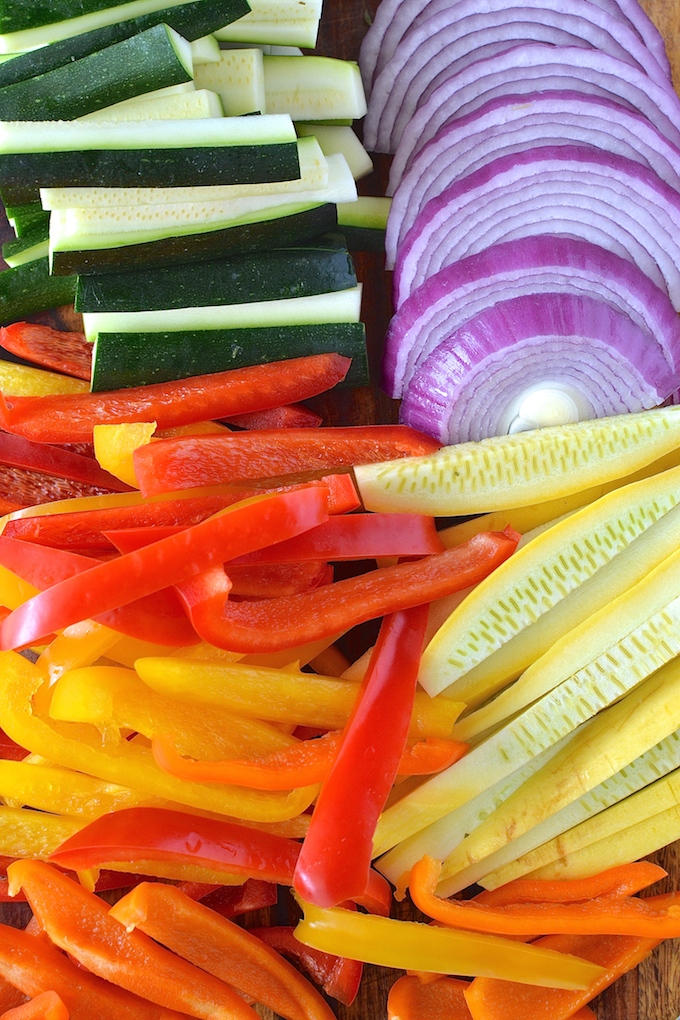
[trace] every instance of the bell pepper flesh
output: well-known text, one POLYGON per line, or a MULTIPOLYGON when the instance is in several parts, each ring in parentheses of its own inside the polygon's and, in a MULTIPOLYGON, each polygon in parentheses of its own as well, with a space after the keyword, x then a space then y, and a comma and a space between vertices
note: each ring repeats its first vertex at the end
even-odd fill
MULTIPOLYGON (((204 578, 198 575, 191 580, 191 597, 180 584, 179 590, 196 632, 205 640, 216 646, 246 653, 274 651, 343 632, 360 623, 433 600, 466 588, 478 582, 513 553, 520 536, 509 528, 503 533, 483 533, 452 549, 416 561, 404 562, 341 580, 306 593, 258 602, 233 603, 227 600, 229 586, 225 579, 221 592, 214 572, 204 578)), ((7 622, 2 627, 10 630, 12 625, 7 622)))
POLYGON ((630 896, 666 877, 667 873, 662 867, 649 861, 637 861, 630 864, 620 865, 584 878, 556 880, 540 879, 516 879, 491 890, 484 890, 474 898, 476 902, 492 906, 524 902, 570 902, 587 900, 599 896, 630 896))
POLYGON ((230 985, 249 998, 266 1006, 289 1020, 334 1020, 333 1014, 323 998, 303 976, 274 950, 233 922, 215 913, 207 907, 191 899, 174 887, 158 883, 142 883, 111 908, 110 914, 129 930, 133 926, 178 955, 230 985))
POLYGON ((294 925, 277 925, 249 929, 252 934, 283 955, 295 960, 324 990, 325 994, 347 1006, 352 1005, 358 993, 363 971, 363 963, 357 961, 312 949, 301 944, 294 936, 294 925))
POLYGON ((404 426, 350 426, 345 427, 314 429, 259 430, 250 432, 231 433, 225 436, 205 435, 162 440, 139 448, 134 454, 135 470, 141 491, 145 496, 207 484, 235 484, 272 477, 283 477, 304 472, 326 473, 357 464, 417 455, 438 450, 439 444, 430 437, 404 426))
POLYGON ((95 459, 60 447, 36 442, 4 432, 0 432, 0 463, 14 467, 23 468, 109 490, 120 491, 127 491, 130 487, 101 467, 95 459))
POLYGON ((39 923, 52 942, 97 976, 143 996, 167 1009, 175 1009, 206 1020, 220 1016, 234 1020, 254 1020, 253 1012, 230 986, 168 951, 140 932, 128 930, 111 916, 106 903, 51 865, 33 861, 17 861, 8 868, 9 887, 22 889, 39 923))
POLYGON ((27 1002, 9 1010, 3 1013, 0 1020, 39 1020, 69 1020, 69 1011, 58 994, 52 990, 41 993, 27 1002))
POLYGON ((304 428, 320 427, 323 418, 301 403, 284 405, 258 412, 253 412, 231 416, 224 420, 243 429, 304 428))
POLYGON ((81 379, 89 381, 91 376, 92 346, 81 332, 58 330, 46 325, 21 321, 0 328, 0 346, 11 353, 45 368, 81 379))
POLYGON ((325 488, 310 488, 256 498, 231 506, 220 514, 169 537, 126 555, 98 564, 83 572, 59 582, 18 607, 2 624, 0 644, 5 649, 30 645, 45 635, 82 620, 98 616, 184 580, 214 564, 223 562, 246 550, 252 551, 267 544, 274 537, 291 537, 322 522, 327 517, 327 496, 325 488))
POLYGON ((393 983, 388 994, 387 1013, 387 1020, 444 1020, 473 1020, 464 995, 469 982, 454 978, 442 977, 430 982, 423 982, 417 976, 403 975, 393 983))
POLYGON ((20 397, 0 396, 0 426, 9 432, 42 442, 57 443, 90 442, 94 425, 139 421, 156 421, 160 430, 210 419, 222 419, 232 414, 261 410, 284 403, 306 399, 324 392, 344 379, 351 360, 337 354, 319 354, 167 382, 99 393, 59 394, 42 397, 20 397))

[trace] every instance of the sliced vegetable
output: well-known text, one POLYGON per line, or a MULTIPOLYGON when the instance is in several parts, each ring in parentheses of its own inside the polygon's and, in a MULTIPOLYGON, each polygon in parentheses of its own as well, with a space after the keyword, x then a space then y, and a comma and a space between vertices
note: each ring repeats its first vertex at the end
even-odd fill
POLYGON ((20 357, 37 364, 44 368, 89 381, 91 373, 91 348, 82 333, 59 330, 43 324, 15 321, 11 325, 3 327, 0 331, 0 347, 20 357))
POLYGON ((294 926, 284 926, 278 925, 249 929, 250 933, 260 939, 279 953, 291 959, 312 977, 315 982, 321 985, 325 994, 348 1006, 353 1003, 359 990, 363 968, 361 962, 312 949, 301 944, 294 936, 294 926))

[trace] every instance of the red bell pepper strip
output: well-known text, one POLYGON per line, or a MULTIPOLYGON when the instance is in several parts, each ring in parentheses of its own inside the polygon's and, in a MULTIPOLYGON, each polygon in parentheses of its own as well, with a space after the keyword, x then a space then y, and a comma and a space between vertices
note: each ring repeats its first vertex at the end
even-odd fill
POLYGON ((344 379, 351 360, 338 354, 320 354, 168 382, 99 393, 51 395, 36 397, 14 397, 0 394, 0 426, 8 431, 39 441, 57 443, 91 441, 94 424, 113 424, 134 421, 156 421, 160 430, 210 419, 221 419, 233 414, 260 410, 292 401, 306 399, 325 391, 344 379))
POLYGON ((53 476, 83 483, 92 487, 110 491, 130 491, 130 486, 103 469, 94 458, 85 456, 60 447, 36 442, 5 432, 0 432, 0 463, 12 467, 23 468, 53 476))
POLYGON ((97 976, 150 1000, 165 1008, 181 1011, 205 1020, 223 1017, 227 1020, 255 1020, 255 1014, 232 987, 170 952, 139 931, 129 931, 110 914, 108 906, 103 900, 52 866, 40 861, 25 860, 15 862, 8 870, 10 884, 23 890, 36 918, 53 943, 97 976))
POLYGON ((295 870, 294 887, 304 899, 319 906, 335 906, 361 895, 366 887, 370 868, 375 827, 396 777, 400 759, 406 744, 428 614, 428 605, 419 605, 391 615, 384 620, 363 682, 349 719, 333 766, 321 789, 295 870))
POLYGON ((71 1020, 164 1020, 186 1020, 186 1014, 170 1011, 106 981, 79 967, 46 940, 22 930, 0 925, 0 975, 23 994, 33 997, 49 990, 56 991, 69 1010, 71 1020))
POLYGON ((50 990, 41 993, 27 1002, 10 1009, 0 1016, 0 1020, 69 1020, 69 1011, 58 994, 50 990))
MULTIPOLYGON (((198 638, 185 613, 174 589, 166 587, 120 607, 98 615, 96 620, 123 634, 169 646, 183 646, 197 643, 198 638)), ((0 535, 0 563, 42 591, 65 579, 83 575, 101 561, 65 550, 36 545, 0 535)))
POLYGON ((18 509, 59 500, 85 496, 93 496, 111 493, 111 488, 76 481, 55 475, 20 467, 8 466, 0 462, 0 498, 4 506, 4 512, 12 512, 18 509))
POLYGON ((267 430, 220 435, 208 434, 165 439, 137 448, 133 457, 136 476, 142 493, 146 496, 200 485, 219 484, 239 484, 262 478, 281 478, 306 472, 324 473, 361 464, 431 453, 439 449, 440 443, 406 426, 372 426, 307 429, 267 430))
POLYGON ((185 881, 177 883, 177 888, 192 899, 199 900, 212 910, 227 918, 231 918, 255 911, 262 910, 276 905, 278 898, 278 887, 273 883, 250 878, 241 885, 235 886, 216 886, 203 883, 185 881))
POLYGON ((219 570, 192 578, 191 593, 183 584, 178 587, 195 630, 205 640, 219 647, 248 653, 276 651, 344 632, 357 624, 443 597, 479 582, 514 551, 520 536, 510 528, 501 533, 480 533, 461 545, 417 561, 405 562, 339 581, 302 594, 256 602, 233 603, 228 600, 229 584, 225 574, 221 588, 218 579, 219 570))
MULTIPOLYGON (((224 783, 266 790, 287 790, 319 783, 326 779, 336 758, 341 741, 341 731, 330 731, 320 737, 302 741, 266 755, 253 759, 218 761, 200 761, 186 758, 179 754, 172 739, 161 735, 153 736, 152 743, 154 759, 161 769, 177 777, 192 781, 224 783)), ((447 767, 459 758, 467 746, 458 742, 439 739, 422 742, 426 749, 420 750, 417 744, 412 747, 405 746, 397 766, 397 775, 429 774, 447 767)))
POLYGON ((13 323, 0 329, 0 346, 10 352, 41 367, 86 380, 90 380, 93 346, 82 333, 58 330, 46 325, 21 321, 13 323))
POLYGON ((334 1016, 324 999, 305 977, 278 953, 238 925, 186 896, 174 887, 166 884, 145 882, 141 884, 111 908, 110 915, 129 930, 132 926, 174 952, 180 960, 186 960, 236 989, 248 999, 262 1004, 288 1020, 334 1020, 334 1016))
POLYGON ((363 967, 361 962, 313 949, 302 944, 294 937, 294 926, 273 926, 248 929, 252 934, 283 955, 296 961, 324 991, 329 996, 348 1006, 354 1002, 361 982, 363 967))
POLYGON ((85 619, 93 618, 169 586, 189 579, 192 575, 243 552, 260 548, 275 538, 290 537, 318 524, 327 517, 327 489, 310 487, 291 492, 262 497, 236 504, 218 515, 129 554, 98 564, 35 595, 12 612, 2 624, 0 639, 3 648, 20 648, 34 643, 44 635, 85 619))
POLYGON ((4 731, 0 730, 0 759, 19 761, 26 757, 29 752, 13 741, 4 731))
POLYGON ((322 422, 321 416, 305 406, 299 404, 288 404, 262 411, 230 416, 224 421, 243 429, 266 429, 319 427, 322 422))

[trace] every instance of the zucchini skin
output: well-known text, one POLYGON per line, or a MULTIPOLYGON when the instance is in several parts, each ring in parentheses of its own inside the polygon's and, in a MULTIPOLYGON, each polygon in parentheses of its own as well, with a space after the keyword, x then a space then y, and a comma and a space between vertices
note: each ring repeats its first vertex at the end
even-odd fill
POLYGON ((0 121, 72 120, 113 104, 160 88, 191 81, 191 75, 179 58, 172 44, 167 27, 162 24, 47 72, 7 85, 0 90, 0 121))
POLYGON ((308 241, 337 227, 336 206, 330 202, 282 217, 181 236, 172 236, 159 240, 102 249, 55 251, 52 255, 52 273, 60 275, 103 273, 127 269, 161 268, 167 265, 180 265, 191 259, 206 261, 221 255, 233 255, 308 241))
POLYGON ((202 262, 199 273, 188 274, 185 266, 169 267, 137 273, 124 272, 79 277, 76 295, 75 309, 80 312, 135 311, 181 308, 195 306, 236 304, 295 298, 354 288, 358 280, 350 254, 341 248, 324 249, 320 246, 312 247, 279 249, 254 254, 250 256, 202 262))
POLYGON ((109 0, 29 0, 3 0, 0 4, 0 32, 5 33, 28 29, 102 10, 117 5, 109 0))
POLYGON ((361 386, 369 383, 365 327, 362 322, 292 326, 241 327, 227 330, 194 330, 175 333, 120 333, 100 334, 95 342, 92 373, 92 391, 102 391, 167 381, 319 353, 336 352, 353 358, 351 366, 342 386, 361 386))
POLYGON ((250 10, 247 0, 195 0, 188 3, 131 19, 52 43, 39 49, 20 54, 0 64, 0 88, 40 75, 129 38, 158 24, 165 23, 189 41, 211 34, 217 29, 245 15, 250 10))
POLYGON ((76 276, 53 277, 49 274, 48 258, 41 258, 14 268, 4 269, 0 274, 0 325, 6 325, 24 318, 35 313, 70 304, 74 301, 76 285, 76 276))

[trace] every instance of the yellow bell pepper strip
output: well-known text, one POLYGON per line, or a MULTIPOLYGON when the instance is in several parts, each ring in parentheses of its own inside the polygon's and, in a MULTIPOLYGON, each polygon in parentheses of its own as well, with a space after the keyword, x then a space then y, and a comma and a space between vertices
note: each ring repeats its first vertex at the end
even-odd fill
POLYGON ((145 496, 207 484, 242 484, 253 480, 311 474, 321 474, 390 457, 404 458, 438 450, 438 441, 406 426, 396 425, 370 425, 312 429, 259 430, 218 435, 187 436, 164 440, 137 448, 133 457, 140 490, 145 496))
POLYGON ((71 770, 42 764, 31 764, 21 761, 0 760, 0 796, 4 802, 10 802, 59 815, 69 815, 82 820, 93 817, 106 812, 149 802, 150 798, 134 789, 105 782, 71 770))
POLYGON ((107 904, 52 866, 36 861, 17 861, 7 869, 11 889, 22 889, 36 918, 53 943, 94 974, 169 1009, 175 1009, 206 1020, 254 1020, 254 1013, 233 988, 163 948, 139 931, 129 931, 110 915, 107 904))
POLYGON ((93 427, 93 436, 94 454, 101 467, 113 475, 134 488, 139 488, 134 468, 133 453, 138 446, 149 443, 156 430, 157 422, 128 422, 117 424, 98 424, 93 427))
POLYGON ((473 900, 442 899, 434 894, 441 871, 441 863, 426 855, 412 867, 409 883, 411 899, 421 911, 439 922, 453 927, 502 935, 593 934, 630 935, 642 937, 677 937, 680 933, 680 907, 672 905, 665 909, 653 909, 646 900, 631 896, 602 895, 586 901, 545 903, 530 901, 492 906, 473 900))
POLYGON ((38 666, 53 684, 62 674, 68 670, 89 665, 111 650, 113 646, 121 640, 121 634, 95 621, 84 621, 67 628, 43 649, 37 661, 38 666))
MULTIPOLYGON (((197 639, 172 588, 165 588, 99 615, 99 620, 122 634, 160 643, 183 645, 197 639)), ((73 578, 101 564, 100 560, 66 550, 39 546, 0 535, 0 559, 5 567, 12 569, 42 591, 62 581, 73 578)))
POLYGON ((24 994, 33 997, 49 990, 55 990, 69 1010, 70 1020, 165 1020, 186 1020, 186 1014, 167 1010, 139 996, 101 979, 73 962, 46 939, 21 929, 0 925, 0 975, 24 994))
POLYGON ((139 930, 191 963, 234 987, 250 1000, 263 1004, 287 1020, 334 1020, 334 1015, 320 993, 289 963, 274 950, 236 924, 186 896, 173 886, 157 883, 142 883, 111 908, 110 915, 128 930, 139 930))
POLYGON ((122 786, 129 786, 164 800, 201 810, 257 822, 279 822, 295 818, 310 805, 318 790, 314 787, 283 793, 256 791, 180 781, 162 772, 154 763, 150 748, 128 739, 110 746, 103 744, 99 730, 83 724, 51 722, 34 711, 33 702, 45 681, 37 667, 17 652, 0 653, 0 725, 16 742, 52 762, 122 786))
POLYGON ((327 489, 312 487, 243 501, 210 518, 167 538, 115 559, 98 564, 41 592, 12 612, 2 625, 0 644, 3 648, 15 648, 27 646, 47 634, 84 619, 95 617, 165 588, 169 585, 181 583, 200 571, 247 551, 253 551, 276 539, 291 537, 319 524, 327 518, 327 489))
POLYGON ((232 414, 257 410, 315 396, 333 387, 346 376, 351 360, 338 354, 319 354, 167 382, 100 393, 75 393, 36 397, 4 396, 10 392, 6 387, 0 399, 0 426, 7 431, 39 441, 53 443, 90 442, 95 424, 155 420, 162 429, 209 419, 222 419, 232 414))
MULTIPOLYGON (((172 655, 163 657, 144 657, 136 659, 135 668, 142 680, 154 690, 184 702, 219 706, 233 713, 282 723, 303 725, 324 730, 342 728, 346 723, 360 688, 360 683, 342 679, 237 662, 220 662, 209 659, 196 660, 172 655)), ((409 739, 418 740, 428 737, 448 738, 463 707, 462 703, 440 696, 432 699, 423 692, 417 692, 409 730, 409 739)))
POLYGON ((42 367, 89 382, 91 373, 92 350, 93 346, 81 332, 61 330, 43 324, 21 321, 0 328, 0 346, 19 357, 42 367))
POLYGON ((296 867, 293 886, 301 896, 319 906, 335 906, 362 894, 369 875, 375 826, 393 785, 406 744, 428 614, 428 605, 420 605, 384 618, 368 669, 329 774, 324 781, 296 867))
POLYGON ((584 878, 556 880, 540 879, 515 879, 493 890, 484 890, 475 897, 475 902, 493 906, 524 902, 569 902, 592 899, 597 896, 630 896, 667 876, 667 872, 660 866, 649 861, 640 861, 617 866, 584 878))
POLYGON ((0 1020, 69 1020, 69 1011, 58 994, 51 990, 39 994, 35 997, 24 1003, 5 1012, 0 1016, 0 1020))
MULTIPOLYGON (((579 1015, 578 1011, 621 976, 637 967, 662 941, 661 937, 645 937, 602 935, 549 935, 535 942, 533 946, 565 954, 575 954, 600 966, 600 973, 587 988, 579 990, 529 989, 511 978, 500 980, 484 977, 476 977, 466 992, 467 1002, 474 1020, 539 1020, 571 1020, 579 1015)), ((677 892, 649 898, 653 905, 659 910, 680 902, 677 892)))
POLYGON ((0 854, 15 858, 25 858, 46 859, 67 839, 76 834, 84 826, 84 820, 69 816, 64 816, 26 808, 1 805, 0 810, 0 854))
POLYGON ((87 394, 89 390, 89 384, 83 380, 72 378, 50 371, 4 360, 0 360, 0 391, 18 396, 39 398, 46 396, 65 394, 87 394))
MULTIPOLYGON (((218 761, 200 761, 184 757, 176 751, 177 739, 158 734, 151 739, 154 759, 161 769, 181 778, 205 782, 230 783, 255 789, 284 790, 322 782, 328 777, 340 747, 341 735, 340 731, 330 731, 318 737, 299 741, 277 751, 251 759, 237 759, 218 761)), ((465 744, 439 739, 405 747, 397 768, 397 775, 413 775, 430 774, 448 766, 458 759, 467 748, 465 744)))
MULTIPOLYGON (((220 586, 218 570, 191 578, 191 589, 181 583, 178 587, 195 630, 204 639, 217 646, 247 653, 273 651, 344 631, 360 623, 439 598, 477 583, 513 553, 520 536, 510 528, 504 532, 480 534, 461 546, 414 561, 400 563, 341 580, 313 591, 276 599, 237 603, 228 601, 229 583, 225 575, 220 586)), ((11 615, 2 627, 4 632, 13 632, 11 615)), ((24 611, 22 606, 12 615, 24 611)))
POLYGON ((279 953, 295 961, 317 984, 321 985, 325 994, 347 1006, 353 1003, 358 993, 363 973, 363 963, 357 961, 312 949, 301 944, 294 936, 294 925, 277 925, 249 929, 250 933, 263 941, 279 953))
POLYGON ((347 956, 368 963, 402 970, 411 969, 443 975, 475 976, 482 975, 511 979, 519 983, 559 989, 586 989, 603 975, 601 966, 568 954, 496 937, 362 913, 340 907, 320 908, 302 901, 304 916, 295 929, 295 937, 305 945, 327 952, 347 956))

